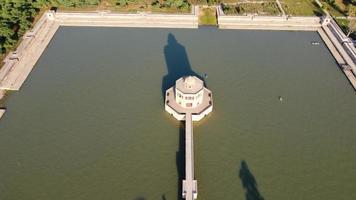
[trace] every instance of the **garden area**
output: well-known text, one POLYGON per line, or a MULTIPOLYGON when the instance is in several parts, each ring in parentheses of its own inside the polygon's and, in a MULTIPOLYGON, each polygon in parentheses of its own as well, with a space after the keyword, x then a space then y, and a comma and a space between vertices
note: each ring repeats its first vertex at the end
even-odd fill
POLYGON ((222 4, 222 8, 225 14, 228 15, 247 15, 251 14, 262 15, 280 15, 280 12, 278 7, 275 1, 274 0, 271 0, 267 1, 241 2, 243 1, 235 3, 237 4, 222 4))
POLYGON ((105 10, 120 11, 135 12, 139 11, 152 12, 175 13, 186 13, 190 12, 191 4, 186 0, 104 0, 100 3, 99 7, 100 7, 105 10))
POLYGON ((355 17, 356 15, 356 0, 324 0, 323 2, 323 6, 331 15, 335 17, 344 16, 350 16, 355 17))
POLYGON ((315 1, 313 0, 281 0, 282 7, 285 11, 287 15, 292 16, 318 16, 322 15, 322 11, 315 1))
MULTIPOLYGON (((151 12, 174 13, 190 13, 191 4, 186 0, 101 0, 97 5, 93 6, 89 5, 80 7, 80 11, 88 11, 107 10, 115 12, 126 12, 130 13, 141 12, 151 12)), ((67 11, 78 10, 78 7, 59 6, 58 9, 63 11, 67 11)))

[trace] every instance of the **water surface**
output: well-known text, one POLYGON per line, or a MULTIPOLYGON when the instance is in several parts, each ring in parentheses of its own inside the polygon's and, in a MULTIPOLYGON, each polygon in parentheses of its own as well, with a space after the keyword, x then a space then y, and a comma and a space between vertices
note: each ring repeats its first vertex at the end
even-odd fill
POLYGON ((205 119, 194 126, 196 170, 199 188, 199 199, 254 200, 266 199, 313 200, 355 199, 356 173, 356 136, 354 128, 356 95, 316 32, 251 31, 196 29, 82 28, 66 27, 59 30, 20 91, 12 93, 5 103, 8 109, 0 123, 0 199, 27 200, 99 199, 166 200, 178 199, 180 191, 180 179, 184 174, 184 145, 182 126, 164 111, 162 92, 180 76, 191 74, 203 77, 214 95, 214 111, 205 119), (310 41, 321 41, 321 46, 311 46, 310 41), (282 103, 278 99, 279 95, 283 97, 282 103))

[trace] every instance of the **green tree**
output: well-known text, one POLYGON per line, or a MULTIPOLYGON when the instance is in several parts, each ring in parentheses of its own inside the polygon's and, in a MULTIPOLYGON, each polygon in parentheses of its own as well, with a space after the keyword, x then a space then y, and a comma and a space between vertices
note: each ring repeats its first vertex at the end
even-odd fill
POLYGON ((349 37, 352 33, 356 32, 356 20, 350 20, 347 27, 347 37, 349 37))
POLYGON ((25 32, 31 25, 35 16, 38 12, 40 8, 44 6, 65 7, 78 7, 88 5, 96 5, 100 3, 100 0, 0 0, 0 54, 4 53, 10 49, 13 48, 17 41, 25 32))
POLYGON ((185 0, 167 0, 165 4, 169 7, 174 7, 179 8, 188 7, 189 5, 187 1, 185 0))

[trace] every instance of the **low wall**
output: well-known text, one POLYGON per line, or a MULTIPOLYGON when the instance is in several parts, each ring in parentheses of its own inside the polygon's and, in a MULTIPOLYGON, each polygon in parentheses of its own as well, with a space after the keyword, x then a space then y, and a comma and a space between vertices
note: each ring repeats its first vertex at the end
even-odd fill
POLYGON ((197 11, 194 6, 192 14, 149 14, 145 13, 131 14, 116 14, 104 12, 94 13, 55 13, 54 19, 62 26, 96 26, 119 27, 149 27, 172 28, 198 28, 198 20, 197 11))
POLYGON ((19 90, 21 86, 26 79, 35 64, 43 52, 58 28, 59 25, 53 20, 49 19, 47 13, 45 13, 36 24, 34 28, 26 33, 23 38, 20 44, 14 52, 10 52, 3 61, 3 65, 0 71, 0 90, 19 90))
POLYGON ((328 28, 332 31, 334 35, 337 39, 339 43, 341 43, 343 47, 350 57, 352 59, 353 63, 356 63, 356 50, 352 40, 350 38, 345 35, 341 29, 334 20, 331 20, 329 24, 328 23, 328 28))
POLYGON ((318 31, 320 35, 323 39, 325 43, 328 47, 335 59, 355 90, 356 90, 356 68, 355 64, 356 56, 356 51, 351 40, 343 33, 338 25, 331 18, 329 23, 322 26, 318 31))

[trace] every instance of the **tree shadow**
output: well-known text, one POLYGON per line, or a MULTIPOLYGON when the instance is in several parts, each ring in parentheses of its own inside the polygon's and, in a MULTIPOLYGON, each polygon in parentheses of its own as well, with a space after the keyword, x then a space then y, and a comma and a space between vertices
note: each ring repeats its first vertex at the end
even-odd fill
POLYGON ((351 5, 356 6, 356 2, 352 0, 343 0, 343 3, 347 6, 351 5))
POLYGON ((182 200, 182 183, 185 177, 185 134, 185 123, 182 121, 181 120, 179 127, 179 145, 178 150, 176 153, 176 164, 178 177, 177 180, 178 189, 177 190, 177 200, 182 200))
POLYGON ((239 176, 241 180, 243 188, 244 188, 245 192, 245 196, 246 200, 264 200, 264 199, 261 195, 258 190, 258 186, 255 178, 249 169, 247 163, 243 160, 242 159, 239 172, 239 176))
POLYGON ((169 33, 167 37, 167 43, 164 48, 164 53, 166 64, 167 70, 167 74, 163 77, 162 82, 162 88, 161 86, 163 100, 164 102, 165 92, 165 91, 174 85, 176 80, 184 76, 190 76, 188 75, 196 76, 205 82, 203 77, 201 76, 197 73, 192 70, 187 54, 185 47, 176 40, 175 36, 171 33, 169 33))
POLYGON ((319 16, 319 17, 323 15, 323 11, 315 1, 312 2, 312 3, 315 7, 317 9, 313 9, 313 11, 314 15, 319 16))

